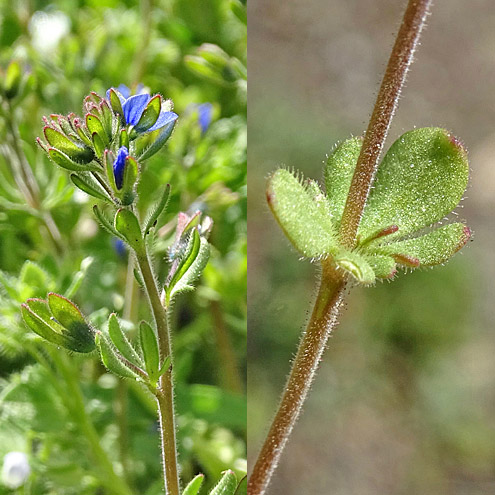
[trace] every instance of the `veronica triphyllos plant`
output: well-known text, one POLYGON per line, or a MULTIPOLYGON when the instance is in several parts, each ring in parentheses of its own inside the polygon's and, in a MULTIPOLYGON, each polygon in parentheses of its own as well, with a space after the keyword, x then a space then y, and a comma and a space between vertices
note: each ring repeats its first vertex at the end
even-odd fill
MULTIPOLYGON (((157 221, 167 208, 171 187, 164 185, 160 199, 144 214, 140 214, 137 188, 144 161, 159 151, 171 135, 178 116, 172 110, 172 102, 159 95, 144 93, 131 96, 128 88, 120 86, 120 90, 111 87, 104 98, 93 92, 84 99, 83 109, 86 115, 82 118, 72 113, 66 116, 56 114, 44 118, 44 140, 38 138, 38 143, 54 163, 71 172, 70 177, 75 186, 100 202, 92 210, 104 230, 129 247, 135 267, 135 278, 147 296, 151 315, 151 320, 139 322, 137 340, 130 339, 116 314, 111 314, 105 328, 95 328, 72 301, 56 293, 48 293, 45 299, 28 299, 22 306, 22 315, 29 328, 50 343, 74 353, 97 353, 108 370, 118 376, 139 382, 156 400, 160 429, 164 487, 167 495, 195 495, 199 492, 204 476, 199 473, 182 491, 180 486, 175 423, 173 359, 169 321, 173 303, 180 294, 192 290, 208 261, 210 250, 208 238, 213 221, 198 211, 189 214, 177 212, 176 236, 168 250, 169 274, 161 281, 151 260, 151 247, 157 221)), ((227 470, 210 493, 214 495, 233 495, 239 484, 233 471, 227 470)), ((123 495, 131 492, 123 481, 115 476, 109 483, 111 493, 123 495)))

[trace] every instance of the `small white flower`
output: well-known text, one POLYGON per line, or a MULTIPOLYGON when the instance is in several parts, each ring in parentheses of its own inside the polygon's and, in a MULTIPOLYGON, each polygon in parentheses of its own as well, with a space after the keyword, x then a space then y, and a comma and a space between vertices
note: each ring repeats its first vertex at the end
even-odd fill
POLYGON ((8 453, 4 457, 4 459, 1 478, 4 485, 10 488, 15 489, 23 485, 28 478, 31 470, 29 464, 27 455, 25 453, 13 451, 8 453))

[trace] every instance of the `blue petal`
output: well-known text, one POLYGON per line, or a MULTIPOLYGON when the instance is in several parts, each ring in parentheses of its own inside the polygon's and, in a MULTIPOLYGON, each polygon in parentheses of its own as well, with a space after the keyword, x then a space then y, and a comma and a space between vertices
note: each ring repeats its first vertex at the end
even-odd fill
POLYGON ((148 132, 154 131, 163 127, 168 124, 177 120, 178 116, 178 115, 173 112, 161 112, 155 124, 149 129, 148 128, 148 132))
POLYGON ((120 190, 122 188, 123 182, 126 159, 129 155, 127 147, 123 146, 118 150, 117 156, 113 164, 113 169, 115 180, 116 187, 120 190))
POLYGON ((120 84, 117 89, 125 99, 127 99, 131 96, 131 92, 130 88, 123 84, 120 84))
POLYGON ((206 132, 211 122, 212 118, 212 109, 213 107, 211 103, 206 103, 198 105, 198 122, 200 126, 202 134, 206 132))
POLYGON ((141 116, 150 98, 150 94, 142 94, 133 96, 127 99, 123 105, 123 110, 125 119, 127 124, 134 125, 138 123, 141 116))

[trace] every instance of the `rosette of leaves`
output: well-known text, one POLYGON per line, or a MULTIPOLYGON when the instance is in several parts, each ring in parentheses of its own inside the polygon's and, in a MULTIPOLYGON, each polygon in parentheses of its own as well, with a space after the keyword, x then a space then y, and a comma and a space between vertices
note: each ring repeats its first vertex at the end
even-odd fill
POLYGON ((138 162, 144 161, 160 150, 171 135, 178 116, 172 110, 171 100, 164 100, 161 95, 150 96, 146 93, 125 97, 116 89, 112 88, 107 93, 107 99, 93 92, 84 99, 83 108, 85 116, 81 118, 72 113, 67 116, 55 114, 43 118, 45 125, 43 129, 44 139, 37 138, 37 142, 53 162, 71 172, 71 179, 75 186, 92 196, 119 206, 128 206, 135 200, 135 185, 139 179, 140 169, 138 162))
POLYGON ((441 264, 449 260, 470 239, 471 231, 465 224, 458 222, 440 225, 441 220, 458 206, 467 186, 469 170, 466 150, 458 140, 445 130, 437 128, 423 128, 407 132, 392 145, 380 164, 359 225, 356 247, 352 250, 341 243, 338 233, 351 182, 362 145, 362 138, 352 138, 339 145, 329 157, 325 170, 326 195, 314 180, 305 180, 285 169, 279 169, 268 180, 267 197, 268 203, 278 222, 293 245, 303 257, 315 260, 328 260, 352 275, 357 282, 366 285, 372 284, 378 279, 392 279, 399 268, 414 268, 441 264))

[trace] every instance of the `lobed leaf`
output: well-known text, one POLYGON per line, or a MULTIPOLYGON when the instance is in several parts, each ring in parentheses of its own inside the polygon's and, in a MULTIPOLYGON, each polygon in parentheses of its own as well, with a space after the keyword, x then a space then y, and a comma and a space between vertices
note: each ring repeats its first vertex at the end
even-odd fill
POLYGON ((461 223, 453 223, 434 230, 422 236, 388 244, 380 248, 380 251, 397 256, 404 256, 417 259, 422 266, 432 266, 440 264, 448 260, 467 243, 471 236, 470 228, 461 223))
POLYGON ((440 220, 457 206, 467 186, 469 170, 466 151, 459 142, 445 130, 437 128, 423 128, 407 132, 390 147, 379 168, 359 228, 359 238, 365 239, 381 229, 395 224, 399 229, 390 238, 403 237, 440 220))
POLYGON ((326 190, 332 217, 337 227, 340 223, 341 219, 346 202, 352 179, 362 146, 363 141, 363 137, 356 137, 347 140, 340 144, 328 158, 324 171, 326 190))
POLYGON ((311 182, 305 187, 290 171, 283 169, 279 169, 269 178, 267 190, 267 201, 275 217, 283 230, 296 249, 307 258, 317 258, 336 251, 337 243, 335 229, 329 214, 329 207, 328 200, 321 191, 316 195, 315 187, 316 183, 311 182))

